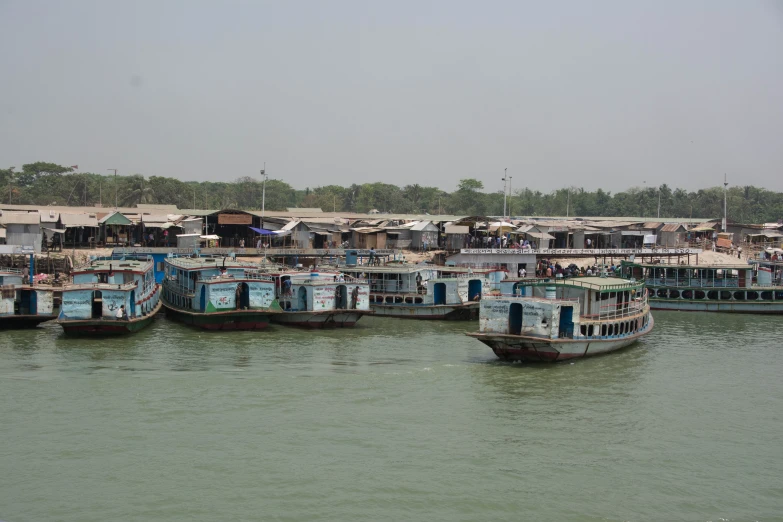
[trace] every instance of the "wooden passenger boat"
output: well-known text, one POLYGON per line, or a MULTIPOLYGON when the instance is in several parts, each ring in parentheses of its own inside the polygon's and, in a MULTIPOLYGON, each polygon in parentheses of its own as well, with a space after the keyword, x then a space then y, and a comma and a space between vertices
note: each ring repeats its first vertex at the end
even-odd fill
POLYGON ((494 274, 498 279, 503 276, 503 272, 427 265, 397 264, 390 264, 383 266, 361 266, 340 268, 341 272, 355 279, 366 280, 369 284, 369 304, 375 315, 419 319, 441 319, 468 320, 478 318, 479 304, 482 293, 489 289, 494 274))
POLYGON ((500 292, 495 295, 486 296, 481 300, 479 332, 466 334, 489 346, 500 359, 533 362, 553 362, 607 353, 630 345, 651 331, 654 323, 643 284, 616 278, 581 277, 562 280, 512 279, 499 283, 500 292))
POLYGON ((156 281, 154 260, 145 256, 132 257, 101 258, 93 260, 87 265, 77 268, 73 273, 73 283, 63 287, 61 308, 57 321, 62 327, 66 334, 87 335, 120 335, 136 332, 149 325, 161 307, 160 299, 161 287, 156 281), (118 310, 125 310, 118 315, 118 310))
POLYGON ((353 327, 362 316, 372 314, 369 304, 369 286, 367 282, 354 279, 337 272, 279 271, 271 274, 275 281, 276 294, 282 313, 274 315, 272 319, 275 323, 312 328, 353 327))
POLYGON ((275 297, 275 288, 273 279, 270 275, 259 272, 258 265, 225 257, 168 257, 165 262, 165 276, 163 284, 163 301, 167 317, 186 324, 210 330, 249 330, 266 328, 274 315, 282 313, 275 297))
POLYGON ((3 267, 0 271, 0 329, 17 329, 32 328, 43 322, 55 319, 56 315, 54 311, 54 292, 52 288, 44 285, 24 283, 24 274, 21 270, 3 267))
POLYGON ((651 309, 658 310, 695 311, 756 314, 783 314, 783 282, 780 277, 783 270, 783 261, 754 259, 745 264, 703 266, 697 265, 658 264, 623 261, 621 265, 622 275, 627 278, 643 281, 649 290, 651 309))

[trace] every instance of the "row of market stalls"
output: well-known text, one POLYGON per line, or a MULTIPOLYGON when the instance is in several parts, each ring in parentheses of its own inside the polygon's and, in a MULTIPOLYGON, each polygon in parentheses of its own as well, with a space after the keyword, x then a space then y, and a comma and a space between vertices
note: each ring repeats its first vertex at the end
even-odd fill
POLYGON ((156 205, 140 205, 134 208, 104 209, 57 207, 48 209, 0 207, 0 243, 35 246, 36 250, 81 247, 144 246, 191 248, 197 246, 245 247, 334 248, 338 247, 418 250, 509 247, 552 248, 634 248, 649 245, 676 247, 707 239, 727 246, 740 241, 765 244, 780 242, 783 237, 783 223, 768 223, 760 225, 729 224, 728 231, 722 232, 718 221, 676 222, 627 218, 577 219, 530 218, 502 221, 486 216, 434 216, 326 214, 316 209, 291 209, 265 216, 262 212, 231 209, 181 211, 174 206, 156 205))

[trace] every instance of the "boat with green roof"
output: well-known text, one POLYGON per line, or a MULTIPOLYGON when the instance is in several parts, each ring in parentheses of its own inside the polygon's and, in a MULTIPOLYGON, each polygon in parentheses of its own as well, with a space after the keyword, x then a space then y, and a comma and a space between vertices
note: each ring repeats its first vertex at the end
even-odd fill
POLYGON ((550 362, 568 360, 611 352, 631 345, 652 330, 654 323, 648 302, 648 295, 643 282, 635 282, 612 277, 578 277, 562 279, 507 279, 497 283, 493 292, 483 297, 480 303, 479 332, 466 334, 490 346, 499 359, 532 362, 550 362))

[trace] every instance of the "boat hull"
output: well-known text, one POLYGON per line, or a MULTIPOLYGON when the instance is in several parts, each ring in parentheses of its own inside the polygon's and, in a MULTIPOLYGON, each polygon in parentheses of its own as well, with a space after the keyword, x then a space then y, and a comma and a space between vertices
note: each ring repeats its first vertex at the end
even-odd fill
POLYGON ((751 314, 783 314, 783 301, 716 301, 673 299, 649 299, 650 307, 654 310, 687 311, 715 312, 728 313, 751 314))
POLYGON ((57 318, 57 314, 46 314, 44 315, 17 315, 0 317, 0 330, 23 329, 35 328, 40 324, 47 321, 53 320, 57 318))
POLYGON ((277 324, 289 325, 315 329, 345 327, 352 327, 364 315, 371 315, 372 311, 358 310, 332 310, 328 311, 303 311, 285 312, 272 315, 272 321, 277 324))
POLYGON ((536 362, 555 362, 592 356, 612 352, 626 347, 634 343, 642 336, 650 332, 654 324, 654 320, 651 314, 646 328, 634 334, 616 338, 557 339, 546 339, 519 335, 468 333, 467 335, 476 338, 490 347, 498 358, 507 361, 536 362))
POLYGON ((269 324, 273 315, 277 315, 280 313, 260 310, 233 310, 221 312, 201 313, 195 313, 176 308, 164 302, 167 318, 192 326, 208 330, 258 330, 266 328, 269 324))
POLYGON ((401 304, 397 305, 373 304, 369 305, 376 316, 396 317, 401 318, 439 320, 473 320, 478 319, 479 313, 479 302, 471 302, 471 303, 455 305, 409 305, 401 304))
POLYGON ((138 318, 126 320, 110 319, 98 319, 80 320, 58 319, 57 322, 62 327, 64 332, 69 335, 88 336, 99 336, 122 335, 134 333, 139 331, 150 325, 156 314, 161 310, 162 306, 159 301, 156 306, 150 313, 145 316, 138 318))

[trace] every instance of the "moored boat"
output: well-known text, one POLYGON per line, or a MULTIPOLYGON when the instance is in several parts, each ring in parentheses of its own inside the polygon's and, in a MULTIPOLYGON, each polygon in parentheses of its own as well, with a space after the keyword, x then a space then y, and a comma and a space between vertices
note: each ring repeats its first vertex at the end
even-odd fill
POLYGON ((210 330, 249 330, 266 328, 274 315, 282 313, 275 297, 275 285, 272 277, 259 271, 258 265, 225 257, 168 257, 165 262, 165 276, 163 284, 163 301, 167 317, 186 324, 210 330))
POLYGON ((43 322, 57 318, 54 309, 54 293, 52 288, 48 286, 35 284, 29 284, 24 281, 25 275, 21 270, 3 267, 0 271, 0 329, 17 329, 32 328, 43 322))
POLYGON ((479 332, 466 334, 490 346, 499 359, 532 362, 552 362, 590 356, 614 351, 632 344, 652 330, 654 324, 643 283, 603 277, 581 277, 563 280, 548 280, 514 279, 500 282, 498 294, 486 296, 481 300, 479 332))
POLYGON ((358 280, 337 272, 318 272, 284 271, 273 274, 278 301, 283 313, 275 314, 272 319, 275 323, 313 328, 346 327, 354 326, 361 317, 373 313, 369 306, 369 286, 367 282, 358 280))
POLYGON ((154 317, 161 308, 160 297, 162 288, 156 282, 154 261, 150 257, 132 257, 99 258, 73 271, 73 283, 62 287, 62 303, 57 321, 67 334, 86 335, 120 335, 136 332, 149 325, 154 317))
POLYGON ((781 281, 783 261, 754 259, 745 264, 721 265, 685 265, 644 263, 624 261, 620 264, 623 277, 644 281, 650 293, 650 307, 655 310, 695 311, 760 314, 783 314, 783 281, 781 281))
POLYGON ((499 280, 503 272, 487 270, 470 270, 462 268, 440 267, 430 265, 390 264, 383 266, 361 266, 340 268, 341 272, 355 279, 366 280, 369 284, 369 306, 377 316, 386 316, 421 319, 443 319, 466 320, 478 318, 479 304, 482 294, 491 287, 493 274, 499 280))

